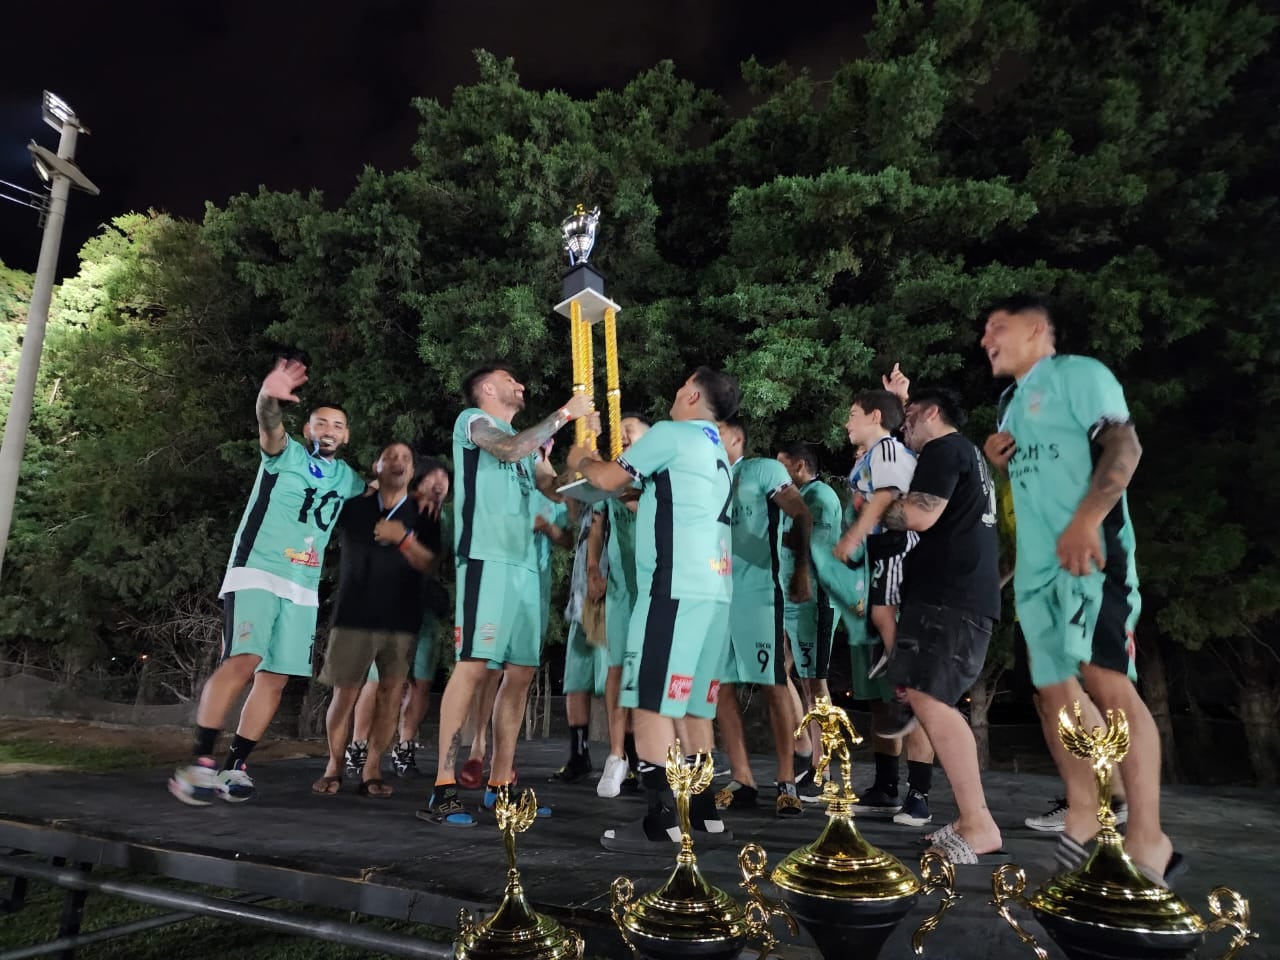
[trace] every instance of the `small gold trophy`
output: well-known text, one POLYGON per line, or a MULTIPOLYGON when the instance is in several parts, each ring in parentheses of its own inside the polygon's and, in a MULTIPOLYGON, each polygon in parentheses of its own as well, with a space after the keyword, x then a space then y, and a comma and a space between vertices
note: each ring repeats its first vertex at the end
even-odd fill
POLYGON ((517 803, 511 801, 508 788, 502 787, 494 808, 498 824, 503 836, 508 864, 507 883, 502 902, 492 916, 480 921, 464 909, 459 912, 459 935, 454 944, 454 957, 459 960, 582 960, 584 939, 577 931, 565 928, 553 919, 534 911, 526 899, 516 864, 515 836, 529 828, 537 816, 537 802, 532 790, 525 791, 517 803))
POLYGON ((1236 931, 1222 960, 1231 960, 1257 936, 1250 929, 1249 902, 1227 887, 1218 887, 1209 895, 1209 908, 1214 920, 1208 926, 1180 897, 1144 876, 1126 854, 1110 804, 1113 769, 1129 751, 1129 727, 1123 711, 1107 711, 1107 727, 1085 731, 1078 701, 1073 722, 1065 709, 1059 714, 1058 735, 1071 754, 1092 763, 1098 793, 1100 830, 1096 848, 1083 866, 1050 879, 1029 901, 1023 894, 1027 882, 1024 871, 1011 863, 1001 867, 992 875, 993 907, 1040 960, 1049 956, 1013 916, 1013 906, 1029 908, 1070 960, 1104 960, 1121 957, 1137 960, 1184 960, 1203 943, 1207 932, 1231 928, 1236 931))
POLYGON ((629 878, 620 877, 612 883, 612 916, 623 938, 636 960, 734 960, 750 940, 758 943, 759 960, 765 960, 777 942, 769 927, 774 918, 783 920, 793 934, 797 932, 794 921, 784 909, 764 899, 756 883, 762 878, 763 850, 752 845, 744 849, 738 859, 743 876, 742 885, 751 897, 745 909, 722 890, 710 884, 700 873, 693 850, 689 809, 691 795, 708 788, 715 771, 709 754, 692 766, 685 762, 678 739, 668 752, 666 775, 675 797, 682 837, 674 870, 662 888, 634 899, 634 886, 629 878))
MULTIPOLYGON (((607 409, 611 459, 616 459, 622 451, 620 381, 617 345, 616 316, 621 308, 604 294, 604 277, 587 261, 594 246, 600 215, 598 206, 589 212, 579 203, 574 213, 561 224, 571 269, 563 276, 562 299, 553 309, 569 319, 574 393, 595 397, 595 377, 593 355, 593 325, 603 321, 606 364, 607 409)), ((558 489, 562 495, 587 503, 592 503, 611 498, 616 494, 599 490, 581 476, 558 489)), ((585 418, 575 422, 575 445, 595 449, 597 438, 589 429, 585 418)))
MULTIPOLYGON (((852 958, 873 960, 922 893, 942 893, 939 909, 920 924, 911 941, 916 955, 923 955, 925 935, 937 927, 946 911, 960 899, 954 890, 954 869, 948 861, 934 853, 925 853, 920 864, 923 884, 898 859, 868 843, 853 824, 857 798, 851 786, 850 747, 862 742, 844 710, 832 705, 829 698, 820 696, 795 733, 798 738, 811 722, 820 726, 824 756, 815 777, 821 780, 833 759, 841 764, 841 784, 827 779, 821 799, 827 805, 828 823, 816 842, 791 852, 772 872, 771 880, 780 889, 783 902, 812 937, 825 960, 852 958)), ((760 868, 763 873, 763 851, 759 852, 760 868)))

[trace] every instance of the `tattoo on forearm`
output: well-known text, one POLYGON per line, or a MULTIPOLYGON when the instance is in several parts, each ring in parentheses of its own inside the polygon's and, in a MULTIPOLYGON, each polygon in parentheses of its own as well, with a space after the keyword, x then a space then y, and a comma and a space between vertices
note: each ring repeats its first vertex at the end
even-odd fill
POLYGON ((903 498, 895 501, 886 510, 880 521, 887 529, 898 530, 909 530, 906 512, 907 504, 930 515, 944 507, 947 501, 942 497, 921 492, 910 492, 903 498))
POLYGON ((559 410, 536 425, 513 435, 506 434, 486 420, 478 420, 471 425, 471 440, 479 447, 500 460, 507 462, 514 462, 536 451, 555 435, 568 422, 559 410))
POLYGON ((1081 505, 1102 515, 1109 513, 1125 492, 1135 472, 1141 456, 1141 447, 1132 424, 1117 425, 1106 428, 1097 438, 1103 449, 1092 476, 1090 487, 1081 505))
POLYGON ((268 433, 273 433, 282 426, 283 413, 277 399, 260 393, 256 403, 256 413, 261 430, 268 433))
POLYGON ((882 525, 891 530, 906 530, 905 506, 903 501, 899 500, 891 504, 886 510, 881 518, 882 525))

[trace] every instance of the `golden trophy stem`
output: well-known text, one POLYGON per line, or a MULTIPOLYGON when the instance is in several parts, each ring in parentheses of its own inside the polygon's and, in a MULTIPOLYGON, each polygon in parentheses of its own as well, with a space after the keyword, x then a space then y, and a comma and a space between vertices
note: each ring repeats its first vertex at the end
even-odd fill
MULTIPOLYGON (((580 314, 580 325, 582 329, 583 360, 585 379, 585 394, 594 399, 595 386, 594 381, 593 337, 592 326, 582 319, 580 314)), ((586 437, 588 446, 594 449, 596 445, 596 436, 594 432, 587 430, 586 437)))
POLYGON ((610 306, 604 312, 604 333, 606 364, 606 379, 608 414, 608 424, 610 443, 610 458, 616 460, 622 453, 621 420, 621 398, 617 343, 616 311, 610 306))
MULTIPOLYGON (((581 305, 575 301, 570 304, 571 315, 570 320, 571 355, 574 395, 589 393, 588 381, 590 376, 587 346, 590 330, 583 320, 581 305)), ((589 442, 588 424, 584 418, 579 418, 575 423, 575 446, 587 446, 589 442)))

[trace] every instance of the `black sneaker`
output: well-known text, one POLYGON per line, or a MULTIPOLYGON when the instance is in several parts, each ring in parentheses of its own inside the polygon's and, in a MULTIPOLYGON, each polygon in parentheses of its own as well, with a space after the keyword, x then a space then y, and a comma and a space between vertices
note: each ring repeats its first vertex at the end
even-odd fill
POLYGON ((589 753, 585 753, 580 757, 572 757, 568 763, 548 778, 548 782, 557 783, 575 783, 587 778, 592 774, 594 769, 590 759, 589 753))
POLYGON ((392 749, 391 756, 393 770, 398 777, 409 777, 421 775, 416 765, 415 753, 417 745, 416 741, 400 742, 392 749))
POLYGON ((368 758, 368 746, 367 741, 352 741, 346 748, 344 760, 346 775, 359 779, 362 775, 368 758))
POLYGON ((886 705, 885 712, 878 725, 873 724, 873 735, 886 739, 900 739, 905 737, 915 730, 918 725, 918 721, 910 707, 904 702, 896 700, 886 705))
POLYGON ((931 822, 931 814, 928 803, 928 796, 911 787, 900 811, 893 817, 894 823, 914 827, 925 826, 931 822))
POLYGON ((891 790, 876 784, 861 794, 856 805, 856 813, 866 815, 890 817, 898 813, 902 808, 902 804, 898 798, 898 790, 896 786, 891 790))
POLYGON ((639 793, 641 788, 641 781, 635 770, 629 769, 627 774, 620 786, 620 793, 635 795, 639 793))

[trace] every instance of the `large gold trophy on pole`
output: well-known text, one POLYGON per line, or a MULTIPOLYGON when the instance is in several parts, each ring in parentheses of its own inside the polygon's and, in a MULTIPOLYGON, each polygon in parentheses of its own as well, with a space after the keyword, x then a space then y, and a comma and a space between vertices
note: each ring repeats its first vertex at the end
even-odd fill
MULTIPOLYGON (((598 323, 603 323, 606 366, 606 389, 610 459, 616 459, 622 451, 620 378, 618 359, 616 317, 621 308, 604 294, 604 277, 587 262, 594 245, 600 214, 598 206, 589 212, 580 203, 572 215, 562 222, 562 231, 571 266, 562 281, 562 299, 553 309, 569 319, 573 385, 573 393, 595 397, 594 342, 593 328, 598 323)), ((561 495, 592 504, 615 495, 592 486, 585 478, 579 477, 558 488, 561 495)), ((586 418, 575 421, 575 445, 596 449, 597 438, 590 430, 586 418)))
MULTIPOLYGON (((892 933, 915 905, 921 894, 940 893, 942 898, 937 910, 918 925, 911 943, 916 956, 924 955, 925 937, 939 925, 945 912, 960 899, 954 888, 954 867, 934 852, 922 855, 919 880, 899 859, 872 845, 861 836, 853 820, 857 797, 852 790, 850 748, 862 742, 844 710, 832 704, 829 698, 820 696, 795 733, 798 738, 812 721, 820 726, 824 756, 815 778, 821 780, 833 758, 841 764, 841 782, 826 781, 821 801, 827 805, 828 823, 816 841, 791 853, 773 870, 771 878, 784 904, 811 936, 825 960, 875 960, 892 933)), ((759 853, 763 871, 763 850, 759 853)))
POLYGON ((585 941, 578 932, 564 927, 553 919, 533 910, 525 896, 519 871, 516 866, 515 836, 529 828, 537 817, 537 802, 532 790, 525 791, 516 802, 511 799, 507 787, 500 789, 494 810, 505 845, 508 865, 506 889, 501 903, 493 915, 480 921, 464 909, 459 912, 459 935, 454 944, 455 960, 581 960, 585 941))
POLYGON ((1064 708, 1059 715, 1058 731, 1062 743, 1073 755, 1092 763, 1098 795, 1100 832, 1094 852, 1082 867, 1051 878, 1029 899, 1023 896, 1026 884, 1025 872, 1011 863, 1001 867, 992 875, 993 906, 1039 960, 1047 960, 1048 954, 1013 916, 1012 907, 1028 907, 1070 960, 1185 960, 1203 943, 1207 933, 1232 928, 1235 933, 1222 960, 1231 960, 1257 936, 1250 929, 1249 901, 1227 887, 1218 887, 1209 894, 1209 910, 1214 919, 1208 925, 1175 893, 1145 877, 1126 854, 1110 804, 1113 770, 1129 750, 1129 727, 1123 711, 1107 711, 1107 728, 1084 729, 1079 702, 1075 704, 1074 723, 1064 708))

